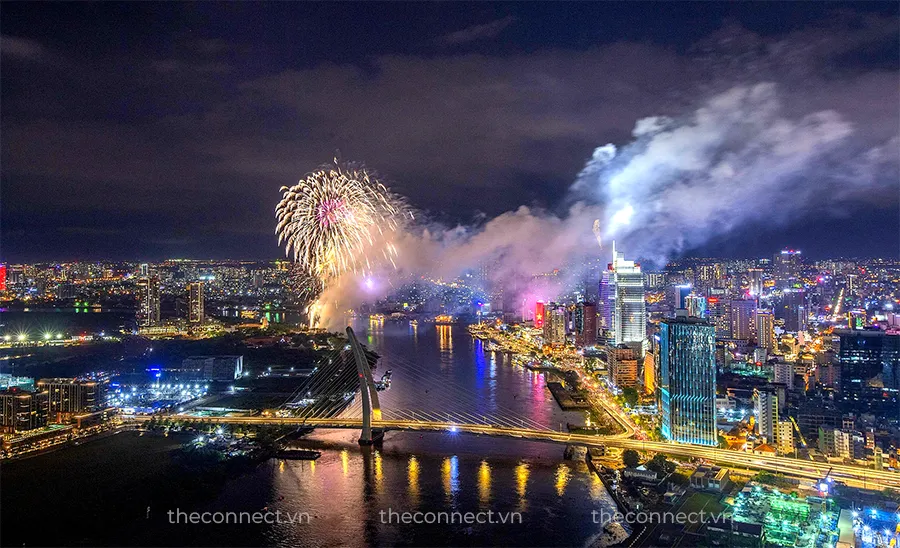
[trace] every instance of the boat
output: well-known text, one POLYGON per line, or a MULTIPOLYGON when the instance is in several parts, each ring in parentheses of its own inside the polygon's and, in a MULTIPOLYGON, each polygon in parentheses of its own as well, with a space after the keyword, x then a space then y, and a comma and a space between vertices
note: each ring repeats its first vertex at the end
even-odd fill
POLYGON ((418 321, 415 319, 413 319, 409 321, 410 325, 414 327, 418 326, 418 321))
POLYGON ((275 457, 280 459, 297 460, 317 460, 321 455, 321 453, 317 451, 297 449, 285 449, 276 452, 275 457))
POLYGON ((454 323, 454 317, 446 314, 436 316, 434 319, 436 325, 450 325, 454 323))
POLYGON ((390 388, 392 371, 390 368, 382 376, 381 380, 374 383, 377 391, 382 391, 390 388))

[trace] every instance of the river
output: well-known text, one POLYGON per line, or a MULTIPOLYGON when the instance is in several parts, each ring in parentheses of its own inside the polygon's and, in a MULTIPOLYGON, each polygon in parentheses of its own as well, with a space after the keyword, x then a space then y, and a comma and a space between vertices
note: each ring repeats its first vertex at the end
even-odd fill
MULTIPOLYGON (((591 512, 612 511, 614 504, 600 481, 580 462, 562 460, 562 446, 446 433, 388 433, 380 449, 359 448, 356 431, 316 431, 300 444, 323 452, 316 462, 271 459, 209 488, 200 498, 152 498, 153 484, 162 482, 168 456, 180 440, 127 432, 87 444, 2 466, 4 545, 91 544, 158 546, 369 546, 373 545, 442 546, 583 546, 601 531, 591 512), (265 511, 295 515, 297 523, 210 525, 168 522, 180 511, 217 512, 265 511), (458 520, 454 524, 401 523, 404 511, 413 519, 458 520), (480 521, 508 519, 513 523, 458 523, 467 511, 480 521)), ((561 412, 544 386, 543 376, 512 366, 503 355, 483 351, 480 342, 471 338, 464 327, 357 322, 356 330, 362 341, 382 355, 376 374, 392 368, 392 388, 380 394, 387 416, 391 409, 451 409, 453 397, 459 399, 461 407, 477 406, 477 412, 517 414, 550 427, 583 420, 579 414, 561 412)))

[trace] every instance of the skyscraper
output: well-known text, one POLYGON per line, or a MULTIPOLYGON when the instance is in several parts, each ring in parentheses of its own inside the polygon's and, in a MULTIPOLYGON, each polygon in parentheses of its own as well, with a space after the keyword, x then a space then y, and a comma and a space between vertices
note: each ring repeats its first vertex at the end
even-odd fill
POLYGON ((615 345, 633 343, 642 344, 646 336, 646 311, 644 297, 644 285, 640 265, 634 262, 624 259, 624 254, 615 252, 615 241, 613 247, 613 269, 615 281, 615 308, 613 314, 614 331, 615 335, 614 339, 615 345))
POLYGON ((715 330, 711 325, 702 319, 679 316, 660 322, 659 365, 659 396, 662 419, 661 431, 665 438, 676 442, 715 446, 717 441, 715 399, 716 393, 715 330))
POLYGON ((763 293, 764 281, 763 277, 764 273, 764 270, 760 268, 751 268, 747 270, 749 285, 749 291, 752 296, 757 298, 763 293))
POLYGON ((614 329, 615 291, 615 275, 610 262, 607 269, 601 275, 599 287, 599 296, 598 307, 600 328, 613 333, 614 329))
POLYGON ((774 353, 775 349, 774 324, 774 316, 771 311, 765 310, 756 310, 756 334, 757 346, 765 349, 770 353, 774 353))
POLYGON ((597 309, 594 303, 583 302, 576 305, 574 316, 574 327, 576 346, 592 346, 596 344, 597 340, 597 309))
POLYGON ((790 287, 793 281, 799 278, 802 265, 802 255, 799 250, 785 249, 775 255, 773 260, 775 280, 778 287, 790 287))
POLYGON ((556 303, 549 303, 545 309, 545 315, 543 329, 544 344, 555 345, 565 344, 566 326, 566 311, 565 307, 556 303))
POLYGON ((730 307, 731 338, 745 340, 749 341, 753 338, 753 334, 757 304, 756 299, 731 300, 730 307))
POLYGON ((137 311, 136 316, 139 327, 147 327, 159 325, 160 321, 160 304, 159 279, 155 274, 150 276, 139 278, 136 285, 137 291, 136 297, 137 303, 137 311))
POLYGON ((707 318, 707 313, 706 298, 700 295, 690 294, 685 299, 685 308, 689 316, 701 318, 707 318))
POLYGON ((543 301, 537 301, 535 305, 534 324, 534 328, 543 328, 544 324, 545 316, 545 307, 543 301))
POLYGON ((204 305, 203 282, 199 281, 188 284, 189 300, 189 319, 190 323, 202 324, 204 320, 204 305))
POLYGON ((765 390, 754 390, 754 408, 757 424, 757 431, 760 437, 764 437, 766 443, 772 444, 776 443, 777 438, 778 408, 778 402, 777 393, 765 390))
POLYGON ((878 330, 835 330, 834 334, 840 337, 840 346, 839 355, 841 398, 848 407, 862 411, 880 407, 897 409, 897 413, 892 413, 892 419, 900 413, 900 345, 900 335, 891 334, 878 330))
POLYGON ((777 310, 781 313, 779 315, 784 321, 784 325, 785 331, 795 333, 806 330, 807 326, 807 316, 806 295, 804 290, 798 289, 785 289, 781 301, 780 305, 777 310))

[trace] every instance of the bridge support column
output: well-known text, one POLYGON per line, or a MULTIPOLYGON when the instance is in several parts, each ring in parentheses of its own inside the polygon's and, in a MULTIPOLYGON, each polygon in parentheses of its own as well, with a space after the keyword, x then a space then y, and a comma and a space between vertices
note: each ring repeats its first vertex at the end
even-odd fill
POLYGON ((373 428, 372 421, 380 421, 382 417, 379 399, 366 355, 351 327, 347 326, 346 330, 357 367, 360 380, 360 390, 362 401, 363 423, 361 435, 358 441, 360 445, 366 445, 381 444, 384 433, 382 429, 373 428))

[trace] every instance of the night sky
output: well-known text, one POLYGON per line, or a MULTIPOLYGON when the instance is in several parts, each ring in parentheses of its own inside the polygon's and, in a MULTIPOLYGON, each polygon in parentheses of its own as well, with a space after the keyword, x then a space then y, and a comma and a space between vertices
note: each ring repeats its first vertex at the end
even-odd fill
MULTIPOLYGON (((530 3, 526 4, 402 3, 70 3, 4 2, 0 7, 2 42, 2 244, 0 259, 7 262, 80 259, 279 258, 273 213, 281 185, 289 185, 336 154, 374 167, 428 219, 446 224, 477 223, 524 204, 559 211, 568 206, 568 190, 597 146, 629 143, 636 120, 653 115, 680 116, 707 95, 741 83, 775 82, 788 112, 834 109, 855 128, 853 139, 874 147, 898 136, 898 3, 530 3)), ((900 248, 900 188, 896 181, 860 199, 799 211, 784 227, 741 231, 711 238, 695 255, 764 256, 787 244, 814 256, 897 256, 900 248)), ((876 177, 896 178, 892 169, 876 177)))

